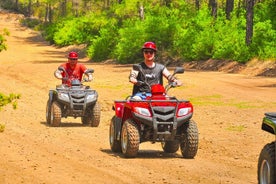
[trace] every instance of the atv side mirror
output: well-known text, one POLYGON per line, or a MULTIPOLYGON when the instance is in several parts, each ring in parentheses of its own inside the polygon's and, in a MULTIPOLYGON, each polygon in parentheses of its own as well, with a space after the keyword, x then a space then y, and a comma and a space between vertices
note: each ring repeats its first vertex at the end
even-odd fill
POLYGON ((90 73, 94 73, 94 70, 92 69, 88 69, 84 72, 87 74, 90 73))
POLYGON ((175 73, 181 74, 179 73, 184 73, 184 68, 182 67, 176 67, 174 73, 177 74, 175 73))

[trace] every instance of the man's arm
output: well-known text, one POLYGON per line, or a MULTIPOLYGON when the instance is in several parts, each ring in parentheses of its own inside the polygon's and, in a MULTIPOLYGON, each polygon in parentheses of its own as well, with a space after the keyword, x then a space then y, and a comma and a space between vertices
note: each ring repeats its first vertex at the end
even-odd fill
POLYGON ((62 73, 64 71, 62 71, 58 69, 54 72, 54 76, 58 79, 62 79, 63 78, 62 73))
POLYGON ((166 67, 165 67, 162 73, 165 78, 169 81, 171 82, 175 82, 176 80, 177 79, 173 76, 171 74, 166 67))
POLYGON ((172 82, 174 82, 178 85, 176 86, 181 86, 182 84, 182 82, 178 80, 173 76, 171 74, 166 67, 165 67, 162 73, 165 78, 169 81, 172 82))
POLYGON ((91 81, 92 81, 93 77, 91 72, 86 73, 87 71, 87 69, 83 72, 87 75, 88 79, 86 80, 91 81))
POLYGON ((137 77, 139 72, 135 70, 132 69, 129 76, 129 82, 133 83, 134 84, 138 83, 137 82, 137 77))

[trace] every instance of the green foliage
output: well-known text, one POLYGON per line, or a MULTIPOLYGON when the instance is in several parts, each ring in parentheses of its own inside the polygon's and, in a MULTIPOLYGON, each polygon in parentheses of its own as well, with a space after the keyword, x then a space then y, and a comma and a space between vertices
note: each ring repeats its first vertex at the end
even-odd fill
POLYGON ((20 20, 21 24, 27 27, 31 28, 35 28, 35 27, 40 25, 42 23, 39 19, 31 18, 24 18, 26 19, 22 19, 20 20))
MULTIPOLYGON (((59 46, 65 46, 73 44, 87 44, 87 55, 94 61, 99 61, 109 59, 115 59, 120 63, 132 63, 142 61, 142 56, 140 50, 142 44, 146 41, 153 41, 157 44, 159 55, 189 61, 193 60, 220 59, 234 60, 240 62, 246 62, 252 58, 269 59, 275 59, 276 19, 276 5, 275 0, 265 0, 255 4, 254 13, 254 24, 252 44, 248 46, 245 42, 246 32, 246 10, 235 1, 234 10, 231 14, 231 19, 227 21, 225 13, 225 2, 218 0, 218 6, 217 17, 212 17, 210 8, 205 1, 200 3, 200 9, 196 10, 194 2, 188 1, 172 1, 168 2, 156 0, 131 0, 118 2, 112 1, 81 1, 76 5, 70 1, 44 0, 33 4, 33 14, 40 18, 45 17, 46 3, 50 4, 52 8, 53 23, 43 25, 43 34, 47 40, 59 46), (142 5, 144 9, 144 17, 140 17, 139 11, 142 5)), ((29 0, 21 0, 22 7, 26 9, 29 0)), ((26 25, 34 26, 36 22, 28 21, 26 25)))
POLYGON ((246 128, 246 126, 244 125, 232 125, 228 127, 227 126, 226 130, 238 132, 243 132, 246 128))
POLYGON ((20 99, 20 95, 18 94, 14 94, 12 93, 8 95, 6 95, 2 93, 0 93, 0 110, 6 105, 12 103, 13 109, 16 109, 17 107, 17 99, 20 99))
POLYGON ((104 21, 107 19, 103 16, 102 19, 98 21, 99 26, 96 27, 99 33, 94 35, 89 42, 90 42, 87 51, 88 56, 94 60, 92 61, 100 61, 108 59, 112 58, 111 53, 115 46, 117 42, 116 41, 118 32, 117 28, 118 28, 117 24, 118 24, 116 19, 112 19, 110 18, 108 22, 104 21))
MULTIPOLYGON (((13 110, 14 109, 18 108, 17 107, 17 99, 21 98, 20 97, 20 95, 11 93, 12 94, 6 95, 2 93, 0 93, 0 110, 2 110, 2 108, 8 104, 12 103, 13 110)), ((5 124, 2 124, 0 121, 0 132, 3 132, 5 129, 5 124)))
POLYGON ((274 30, 272 29, 272 25, 270 20, 268 20, 264 22, 260 22, 256 23, 254 27, 253 42, 251 46, 252 49, 258 58, 263 59, 265 59, 276 58, 276 30, 274 30))
POLYGON ((120 63, 131 63, 138 62, 139 58, 141 61, 141 53, 140 48, 141 50, 141 45, 144 43, 146 34, 144 29, 143 22, 137 21, 128 20, 123 23, 124 27, 119 30, 119 32, 118 41, 116 45, 113 53, 113 57, 117 59, 120 63))
POLYGON ((275 16, 276 18, 276 4, 275 0, 265 0, 263 1, 255 4, 254 12, 254 21, 257 22, 264 22, 268 20, 272 21, 271 22, 271 25, 273 30, 276 30, 276 21, 275 16))
POLYGON ((0 35, 0 53, 2 50, 6 50, 7 49, 7 45, 5 43, 6 41, 5 36, 9 36, 10 33, 9 32, 7 29, 3 29, 0 33, 3 33, 1 34, 0 35))
POLYGON ((85 18, 87 17, 84 17, 80 18, 74 18, 63 21, 58 27, 60 27, 57 32, 54 33, 54 35, 53 39, 56 44, 60 46, 63 46, 77 44, 85 43, 89 38, 90 37, 90 33, 93 34, 93 28, 90 26, 94 24, 88 19, 85 18))
POLYGON ((3 133, 5 129, 5 125, 0 123, 0 134, 2 131, 3 133))
POLYGON ((248 47, 246 46, 245 37, 246 32, 245 31, 246 24, 245 20, 236 18, 234 15, 230 21, 225 19, 224 17, 216 20, 215 30, 216 30, 214 35, 215 39, 214 46, 213 58, 216 59, 220 59, 235 60, 239 62, 244 62, 248 61, 251 57, 252 56, 248 47))
POLYGON ((96 62, 105 60, 111 58, 111 53, 116 43, 116 38, 115 33, 116 35, 116 30, 112 30, 108 28, 104 29, 101 29, 100 31, 100 35, 98 36, 94 36, 96 37, 92 39, 92 45, 89 46, 87 52, 88 56, 91 58, 96 62))
POLYGON ((214 43, 214 39, 216 39, 214 36, 214 22, 213 17, 211 17, 209 12, 207 8, 199 10, 199 12, 192 22, 194 22, 195 25, 193 29, 195 33, 194 38, 194 42, 193 40, 191 51, 194 57, 191 59, 200 60, 207 59, 212 57, 213 47, 214 43))

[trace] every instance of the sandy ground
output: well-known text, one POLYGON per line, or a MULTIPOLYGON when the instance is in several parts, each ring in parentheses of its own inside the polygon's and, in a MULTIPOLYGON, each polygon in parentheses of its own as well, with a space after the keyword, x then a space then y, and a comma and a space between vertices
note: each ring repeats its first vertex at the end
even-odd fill
POLYGON ((6 28, 10 31, 10 35, 7 39, 8 50, 0 53, 0 92, 7 94, 12 93, 21 94, 17 110, 13 110, 10 105, 5 107, 0 113, 0 122, 6 126, 5 131, 0 134, 0 183, 6 184, 25 183, 43 184, 104 183, 125 183, 210 184, 234 184, 252 184, 257 183, 257 162, 259 153, 264 145, 272 141, 275 137, 261 130, 261 123, 264 112, 271 111, 276 111, 275 95, 276 91, 276 78, 252 77, 251 75, 231 74, 220 72, 210 72, 188 71, 177 77, 185 83, 182 87, 171 90, 170 94, 183 99, 190 99, 194 106, 194 114, 193 118, 197 123, 199 131, 199 146, 198 153, 194 159, 183 159, 179 150, 176 154, 167 154, 163 153, 160 143, 141 143, 137 158, 127 159, 121 155, 112 153, 109 144, 109 123, 114 113, 111 108, 115 99, 123 99, 131 93, 131 86, 128 81, 130 65, 118 65, 89 63, 87 57, 79 60, 86 63, 88 67, 95 70, 93 83, 88 84, 98 91, 102 111, 100 125, 96 128, 82 126, 80 119, 63 118, 61 127, 49 127, 45 122, 45 110, 48 97, 48 90, 53 88, 61 82, 54 78, 53 72, 61 62, 65 62, 67 52, 72 48, 56 48, 43 41, 39 33, 20 26, 18 16, 12 14, 0 13, 0 30, 6 28))

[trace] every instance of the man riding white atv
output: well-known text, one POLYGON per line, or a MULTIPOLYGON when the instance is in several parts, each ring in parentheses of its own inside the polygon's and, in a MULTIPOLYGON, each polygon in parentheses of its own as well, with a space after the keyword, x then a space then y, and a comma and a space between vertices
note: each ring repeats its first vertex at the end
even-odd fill
POLYGON ((92 73, 95 71, 92 69, 86 69, 82 64, 76 63, 78 56, 76 52, 70 52, 68 58, 68 63, 62 64, 55 73, 55 75, 57 78, 62 80, 62 84, 55 87, 57 88, 49 91, 49 98, 47 102, 46 109, 46 121, 48 125, 55 126, 60 126, 62 116, 66 118, 69 116, 76 118, 81 116, 82 123, 93 127, 97 127, 100 122, 100 115, 101 111, 100 105, 98 101, 98 93, 89 86, 83 85, 82 82, 88 82, 92 80, 92 73))

